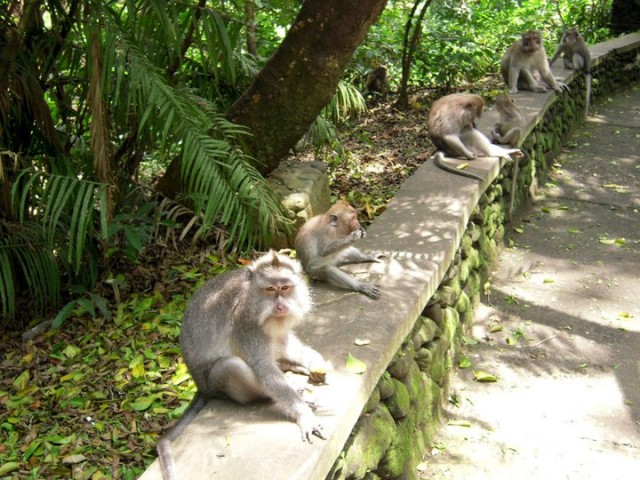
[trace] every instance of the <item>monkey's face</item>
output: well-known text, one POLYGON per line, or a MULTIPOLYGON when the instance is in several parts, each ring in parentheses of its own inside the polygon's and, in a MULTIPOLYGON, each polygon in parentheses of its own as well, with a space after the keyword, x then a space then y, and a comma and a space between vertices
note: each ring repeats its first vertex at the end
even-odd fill
POLYGON ((528 53, 532 53, 540 49, 542 41, 540 33, 536 31, 531 31, 523 34, 521 40, 522 50, 528 53))
POLYGON ((272 306, 271 310, 272 314, 271 317, 280 318, 288 316, 290 312, 290 304, 295 294, 295 285, 289 282, 285 279, 282 283, 275 283, 264 288, 263 290, 263 294, 272 306))
POLYGON ((361 229, 361 226, 358 220, 357 211, 347 202, 343 200, 340 200, 333 205, 329 212, 329 224, 334 228, 338 238, 344 237, 348 235, 353 231, 361 229))

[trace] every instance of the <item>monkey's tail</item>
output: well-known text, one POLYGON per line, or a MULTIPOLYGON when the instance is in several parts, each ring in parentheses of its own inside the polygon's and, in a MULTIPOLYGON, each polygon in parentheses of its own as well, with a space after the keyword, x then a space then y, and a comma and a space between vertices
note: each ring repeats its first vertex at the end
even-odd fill
POLYGON ((589 113, 591 93, 592 81, 592 76, 590 72, 586 72, 585 75, 586 90, 585 95, 585 107, 584 112, 585 120, 589 113))
POLYGON ((461 170, 450 165, 444 161, 445 157, 443 151, 439 151, 432 157, 435 165, 442 170, 456 175, 474 179, 479 181, 483 181, 485 179, 481 177, 472 173, 461 170))
POLYGON ((157 449, 162 475, 164 480, 173 480, 177 479, 176 466, 171 446, 171 442, 175 440, 182 432, 190 422, 206 404, 206 397, 200 393, 198 391, 181 418, 177 422, 158 442, 157 449))

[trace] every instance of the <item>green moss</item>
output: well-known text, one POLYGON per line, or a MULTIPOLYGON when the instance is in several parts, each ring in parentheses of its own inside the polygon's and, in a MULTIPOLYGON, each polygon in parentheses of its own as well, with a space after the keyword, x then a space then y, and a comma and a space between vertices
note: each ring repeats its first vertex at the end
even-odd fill
POLYGON ((467 294, 463 291, 461 291, 455 306, 455 308, 460 314, 467 312, 471 310, 471 303, 469 298, 467 294))
POLYGON ((345 456, 345 464, 342 470, 346 478, 362 478, 368 471, 375 470, 384 456, 392 441, 397 436, 395 423, 389 412, 383 405, 379 405, 371 414, 362 416, 356 425, 352 439, 345 456))
POLYGON ((443 336, 449 343, 449 344, 453 341, 459 321, 459 315, 457 311, 452 308, 448 307, 443 310, 443 323, 442 328, 443 332, 443 336))
POLYGON ((385 400, 385 404, 388 408, 389 412, 394 419, 399 419, 405 417, 410 412, 411 404, 409 393, 406 386, 398 380, 392 378, 395 388, 394 393, 392 396, 385 400))
POLYGON ((395 478, 400 477, 403 473, 410 457, 414 438, 414 419, 410 416, 401 421, 398 425, 395 436, 389 447, 377 472, 383 478, 395 478))

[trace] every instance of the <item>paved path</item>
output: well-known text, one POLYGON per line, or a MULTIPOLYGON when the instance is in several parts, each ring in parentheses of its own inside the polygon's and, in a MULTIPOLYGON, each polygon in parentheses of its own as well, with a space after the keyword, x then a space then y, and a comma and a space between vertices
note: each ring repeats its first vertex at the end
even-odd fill
POLYGON ((541 197, 518 225, 510 247, 504 250, 494 272, 486 303, 479 305, 472 334, 478 342, 465 350, 472 367, 459 370, 452 382, 452 402, 447 409, 449 424, 443 427, 419 470, 421 479, 581 479, 631 480, 640 478, 640 85, 635 87, 596 107, 582 130, 572 138, 547 184, 540 190, 541 197), (473 379, 478 370, 497 376, 496 383, 479 383, 473 379))

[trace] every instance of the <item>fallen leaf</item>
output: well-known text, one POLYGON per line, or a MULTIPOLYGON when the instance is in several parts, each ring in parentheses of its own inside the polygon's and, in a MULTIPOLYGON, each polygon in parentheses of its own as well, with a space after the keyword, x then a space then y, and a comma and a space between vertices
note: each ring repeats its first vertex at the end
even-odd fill
POLYGON ((470 360, 466 356, 462 356, 458 364, 458 367, 462 369, 469 368, 473 365, 472 364, 470 360))
POLYGON ((357 374, 362 374, 366 372, 367 368, 366 364, 360 360, 354 357, 349 353, 346 362, 346 367, 349 372, 357 374))
POLYGON ((66 456, 62 459, 62 463, 65 464, 75 464, 80 463, 86 460, 87 459, 84 455, 80 454, 74 454, 66 456))
POLYGON ((478 370, 480 371, 474 371, 474 376, 476 380, 476 381, 485 383, 496 382, 497 382, 497 377, 489 373, 482 371, 478 370))
POLYGON ((452 420, 454 421, 450 421, 446 424, 449 426, 472 427, 471 426, 471 422, 467 420, 452 420))

